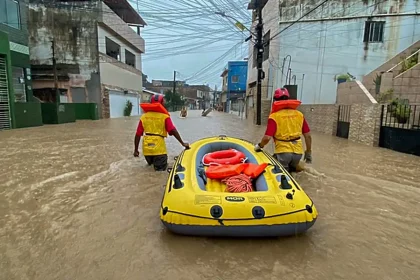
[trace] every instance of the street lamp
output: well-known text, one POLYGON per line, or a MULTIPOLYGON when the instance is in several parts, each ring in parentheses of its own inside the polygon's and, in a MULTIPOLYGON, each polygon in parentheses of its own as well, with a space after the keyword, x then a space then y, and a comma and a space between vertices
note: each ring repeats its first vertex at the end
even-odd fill
MULTIPOLYGON (((242 31, 246 30, 250 32, 252 35, 256 36, 253 32, 239 21, 233 17, 229 15, 225 15, 227 14, 224 12, 216 12, 214 13, 223 17, 233 19, 235 22, 235 26, 242 31)), ((246 39, 249 40, 249 38, 246 39)))

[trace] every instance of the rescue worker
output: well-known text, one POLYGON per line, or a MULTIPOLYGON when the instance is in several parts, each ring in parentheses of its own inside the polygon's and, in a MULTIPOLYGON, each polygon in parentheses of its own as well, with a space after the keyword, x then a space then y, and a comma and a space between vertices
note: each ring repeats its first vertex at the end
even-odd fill
MULTIPOLYGON (((290 96, 288 90, 284 88, 275 89, 274 97, 273 95, 274 102, 279 101, 276 105, 282 104, 278 108, 284 107, 276 111, 272 110, 268 120, 268 122, 265 134, 260 142, 255 147, 255 151, 259 151, 267 145, 272 137, 275 144, 275 157, 283 166, 288 172, 294 172, 299 171, 299 163, 303 154, 305 162, 312 163, 311 149, 312 145, 312 140, 309 127, 302 113, 295 109, 301 102, 294 100, 289 100, 290 96), (302 133, 305 139, 306 149, 305 154, 301 137, 302 133)), ((273 102, 273 109, 275 106, 273 102)))
POLYGON ((141 137, 144 135, 142 148, 143 154, 148 164, 149 165, 153 165, 156 171, 166 171, 168 164, 168 159, 165 140, 168 134, 173 136, 178 140, 181 145, 187 149, 189 148, 189 144, 184 142, 178 132, 165 108, 163 107, 164 103, 164 99, 163 95, 153 95, 151 98, 151 104, 140 104, 145 112, 140 119, 134 141, 134 157, 139 157, 139 150, 138 150, 141 137), (156 111, 148 110, 144 110, 154 103, 161 103, 160 110, 153 109, 156 111))

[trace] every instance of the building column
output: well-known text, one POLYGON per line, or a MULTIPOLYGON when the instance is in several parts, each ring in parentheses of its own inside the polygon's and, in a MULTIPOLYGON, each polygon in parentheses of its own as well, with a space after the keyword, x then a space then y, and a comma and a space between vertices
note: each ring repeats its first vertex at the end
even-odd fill
POLYGON ((125 48, 121 46, 120 47, 120 61, 123 63, 125 63, 125 48))

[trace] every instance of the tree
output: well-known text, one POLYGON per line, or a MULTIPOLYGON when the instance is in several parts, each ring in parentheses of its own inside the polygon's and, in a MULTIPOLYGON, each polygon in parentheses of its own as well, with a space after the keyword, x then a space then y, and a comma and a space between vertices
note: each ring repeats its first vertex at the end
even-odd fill
POLYGON ((171 90, 167 90, 165 93, 165 97, 164 95, 166 106, 167 108, 171 108, 175 110, 177 106, 182 106, 184 105, 184 101, 182 100, 181 95, 175 92, 174 94, 171 90))
POLYGON ((124 116, 130 116, 132 111, 133 105, 131 101, 129 100, 127 100, 126 103, 124 110, 124 116))

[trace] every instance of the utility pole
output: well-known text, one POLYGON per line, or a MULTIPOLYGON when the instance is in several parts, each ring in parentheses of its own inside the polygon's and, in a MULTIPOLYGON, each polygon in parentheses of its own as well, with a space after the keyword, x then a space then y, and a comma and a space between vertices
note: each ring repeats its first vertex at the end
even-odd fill
POLYGON ((217 87, 217 85, 215 85, 215 87, 213 95, 213 108, 214 108, 216 104, 215 105, 216 101, 217 87))
POLYGON ((257 14, 258 20, 256 27, 257 34, 256 35, 256 42, 255 47, 257 51, 257 71, 258 69, 257 78, 257 115, 256 124, 261 126, 261 108, 262 104, 261 100, 262 96, 262 81, 265 77, 265 74, 262 68, 264 48, 264 44, 268 42, 263 42, 263 29, 262 10, 268 0, 251 0, 248 6, 248 10, 249 9, 255 10, 257 14))
POLYGON ((175 94, 176 90, 176 71, 174 71, 173 86, 173 94, 175 94))
MULTIPOLYGON (((174 71, 173 86, 173 97, 171 98, 175 98, 176 90, 176 71, 174 71)), ((173 109, 175 110, 176 108, 175 109, 175 104, 172 102, 173 109)), ((171 101, 173 101, 172 99, 171 101)))
POLYGON ((52 40, 52 57, 53 69, 54 79, 54 83, 56 98, 56 103, 60 103, 60 95, 58 87, 57 69, 56 65, 55 50, 55 42, 56 41, 52 40))

